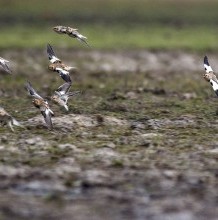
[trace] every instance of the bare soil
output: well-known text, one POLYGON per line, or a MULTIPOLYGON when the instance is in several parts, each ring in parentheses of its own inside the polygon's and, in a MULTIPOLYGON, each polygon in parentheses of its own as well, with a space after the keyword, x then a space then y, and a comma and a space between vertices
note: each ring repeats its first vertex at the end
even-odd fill
MULTIPOLYGON (((48 131, 38 110, 33 106, 23 86, 28 79, 42 96, 49 97, 64 81, 56 74, 47 70, 48 60, 44 50, 10 50, 2 51, 1 56, 11 61, 12 75, 8 75, 3 70, 0 74, 0 105, 10 113, 24 125, 26 129, 16 128, 13 134, 7 126, 0 127, 0 219, 10 219, 23 220, 27 219, 100 220, 133 220, 191 220, 218 219, 218 137, 217 98, 208 83, 202 77, 203 72, 202 55, 179 51, 96 51, 90 50, 84 51, 69 49, 54 48, 57 54, 66 64, 77 66, 77 70, 71 73, 73 81, 73 90, 83 90, 82 94, 69 101, 70 110, 68 113, 51 102, 51 107, 55 113, 53 131, 48 131)), ((218 58, 216 54, 208 54, 212 66, 216 71, 218 64, 214 61, 218 58)))

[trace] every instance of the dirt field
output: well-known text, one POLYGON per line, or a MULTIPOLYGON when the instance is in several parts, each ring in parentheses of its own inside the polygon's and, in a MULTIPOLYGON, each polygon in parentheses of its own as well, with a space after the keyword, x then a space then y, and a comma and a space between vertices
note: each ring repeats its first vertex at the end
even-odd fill
MULTIPOLYGON (((64 82, 57 74, 47 70, 48 60, 44 50, 1 51, 1 56, 12 61, 13 76, 7 75, 3 70, 0 74, 0 105, 25 125, 25 129, 17 128, 13 134, 8 127, 0 127, 0 219, 10 219, 23 220, 27 219, 78 220, 118 220, 122 219, 129 220, 192 220, 217 219, 218 213, 218 137, 217 98, 209 84, 201 78, 204 72, 202 61, 204 54, 194 54, 177 51, 146 51, 142 50, 128 51, 85 51, 55 48, 57 55, 67 63, 78 67, 77 71, 71 73, 73 80, 73 90, 83 90, 82 94, 71 100, 69 114, 51 102, 51 107, 55 114, 53 121, 55 129, 51 132, 46 129, 40 113, 33 105, 24 88, 25 83, 28 79, 42 96, 50 96, 55 89, 64 82)), ((213 69, 218 71, 218 54, 208 54, 213 69)))

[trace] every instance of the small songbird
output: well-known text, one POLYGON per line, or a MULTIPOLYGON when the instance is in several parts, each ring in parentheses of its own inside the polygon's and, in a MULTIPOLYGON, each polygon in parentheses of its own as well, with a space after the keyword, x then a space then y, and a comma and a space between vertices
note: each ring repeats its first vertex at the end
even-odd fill
POLYGON ((13 125, 21 127, 23 127, 23 125, 22 125, 14 118, 7 112, 3 109, 5 108, 0 107, 0 123, 4 125, 8 124, 8 125, 13 132, 14 132, 14 130, 13 125))
POLYGON ((65 111, 69 111, 69 108, 67 104, 69 98, 76 95, 80 93, 80 91, 69 92, 70 86, 71 88, 71 83, 65 83, 59 87, 55 92, 55 94, 51 97, 51 101, 52 99, 53 101, 61 106, 62 106, 67 110, 65 111))
POLYGON ((69 66, 68 66, 63 63, 62 62, 55 54, 53 50, 53 49, 50 44, 47 44, 47 51, 48 57, 51 63, 48 67, 49 70, 56 72, 58 72, 62 79, 67 82, 71 82, 71 79, 69 73, 72 70, 77 68, 69 66))
POLYGON ((12 72, 8 65, 6 64, 9 63, 9 61, 4 59, 5 58, 1 58, 0 56, 0 64, 5 71, 11 74, 12 72))
POLYGON ((32 102, 35 107, 40 109, 41 113, 43 116, 47 126, 49 130, 52 130, 53 128, 52 119, 51 121, 51 116, 54 116, 54 114, 52 110, 50 108, 47 101, 44 99, 39 95, 36 92, 33 88, 30 82, 27 82, 26 87, 27 90, 32 97, 33 97, 33 101, 32 102))
POLYGON ((214 72, 209 63, 208 58, 206 55, 204 58, 204 66, 206 73, 203 74, 204 79, 209 82, 210 82, 211 85, 217 96, 218 96, 218 80, 215 74, 214 73, 214 72))
POLYGON ((85 43, 88 47, 90 47, 88 43, 87 42, 87 37, 84 36, 78 32, 78 29, 75 29, 70 27, 60 26, 55 26, 57 27, 53 27, 53 30, 57 33, 62 34, 66 34, 71 37, 74 38, 75 38, 81 42, 85 43))
POLYGON ((67 27, 63 26, 56 26, 54 27, 53 28, 53 29, 56 33, 61 34, 66 34, 67 32, 67 27))

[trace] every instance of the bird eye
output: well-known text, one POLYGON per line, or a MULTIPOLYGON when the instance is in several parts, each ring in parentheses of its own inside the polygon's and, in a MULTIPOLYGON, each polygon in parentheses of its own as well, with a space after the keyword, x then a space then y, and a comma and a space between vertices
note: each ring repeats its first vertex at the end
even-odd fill
POLYGON ((206 67, 205 70, 207 70, 206 67))

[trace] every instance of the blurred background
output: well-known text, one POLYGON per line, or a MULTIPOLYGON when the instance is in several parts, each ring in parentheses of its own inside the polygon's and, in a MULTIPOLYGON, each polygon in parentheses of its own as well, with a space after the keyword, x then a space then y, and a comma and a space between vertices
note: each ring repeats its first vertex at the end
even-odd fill
POLYGON ((207 54, 214 70, 218 70, 218 0, 57 0, 0 0, 0 56, 8 60, 13 74, 7 74, 0 66, 0 106, 4 107, 12 116, 25 125, 27 129, 16 128, 13 134, 7 126, 0 126, 0 219, 9 220, 49 219, 56 220, 88 219, 97 220, 143 219, 160 220, 217 220, 218 212, 218 183, 217 160, 218 156, 217 141, 218 121, 217 98, 209 83, 204 80, 203 56, 207 54), (71 91, 79 90, 83 93, 69 101, 69 112, 62 111, 60 107, 49 101, 52 110, 55 114, 53 120, 55 129, 53 133, 46 129, 40 112, 33 106, 24 86, 28 80, 42 97, 49 98, 64 82, 57 73, 49 71, 47 67, 49 62, 46 52, 46 43, 51 44, 60 59, 66 64, 78 68, 71 75, 73 84, 71 91), (91 48, 68 36, 56 34, 51 28, 58 25, 71 26, 87 37, 91 48))
POLYGON ((218 32, 217 28, 218 24, 218 0, 133 0, 82 0, 78 1, 64 0, 60 1, 56 0, 24 0, 20 1, 12 0, 0 0, 0 23, 1 27, 0 42, 0 48, 19 47, 40 47, 51 41, 65 47, 69 46, 83 48, 80 44, 76 43, 69 38, 65 38, 54 33, 51 28, 56 25, 66 25, 78 28, 81 33, 88 37, 89 41, 93 48, 105 49, 110 48, 123 48, 172 49, 186 49, 195 51, 214 50, 218 50, 217 38, 218 32))

